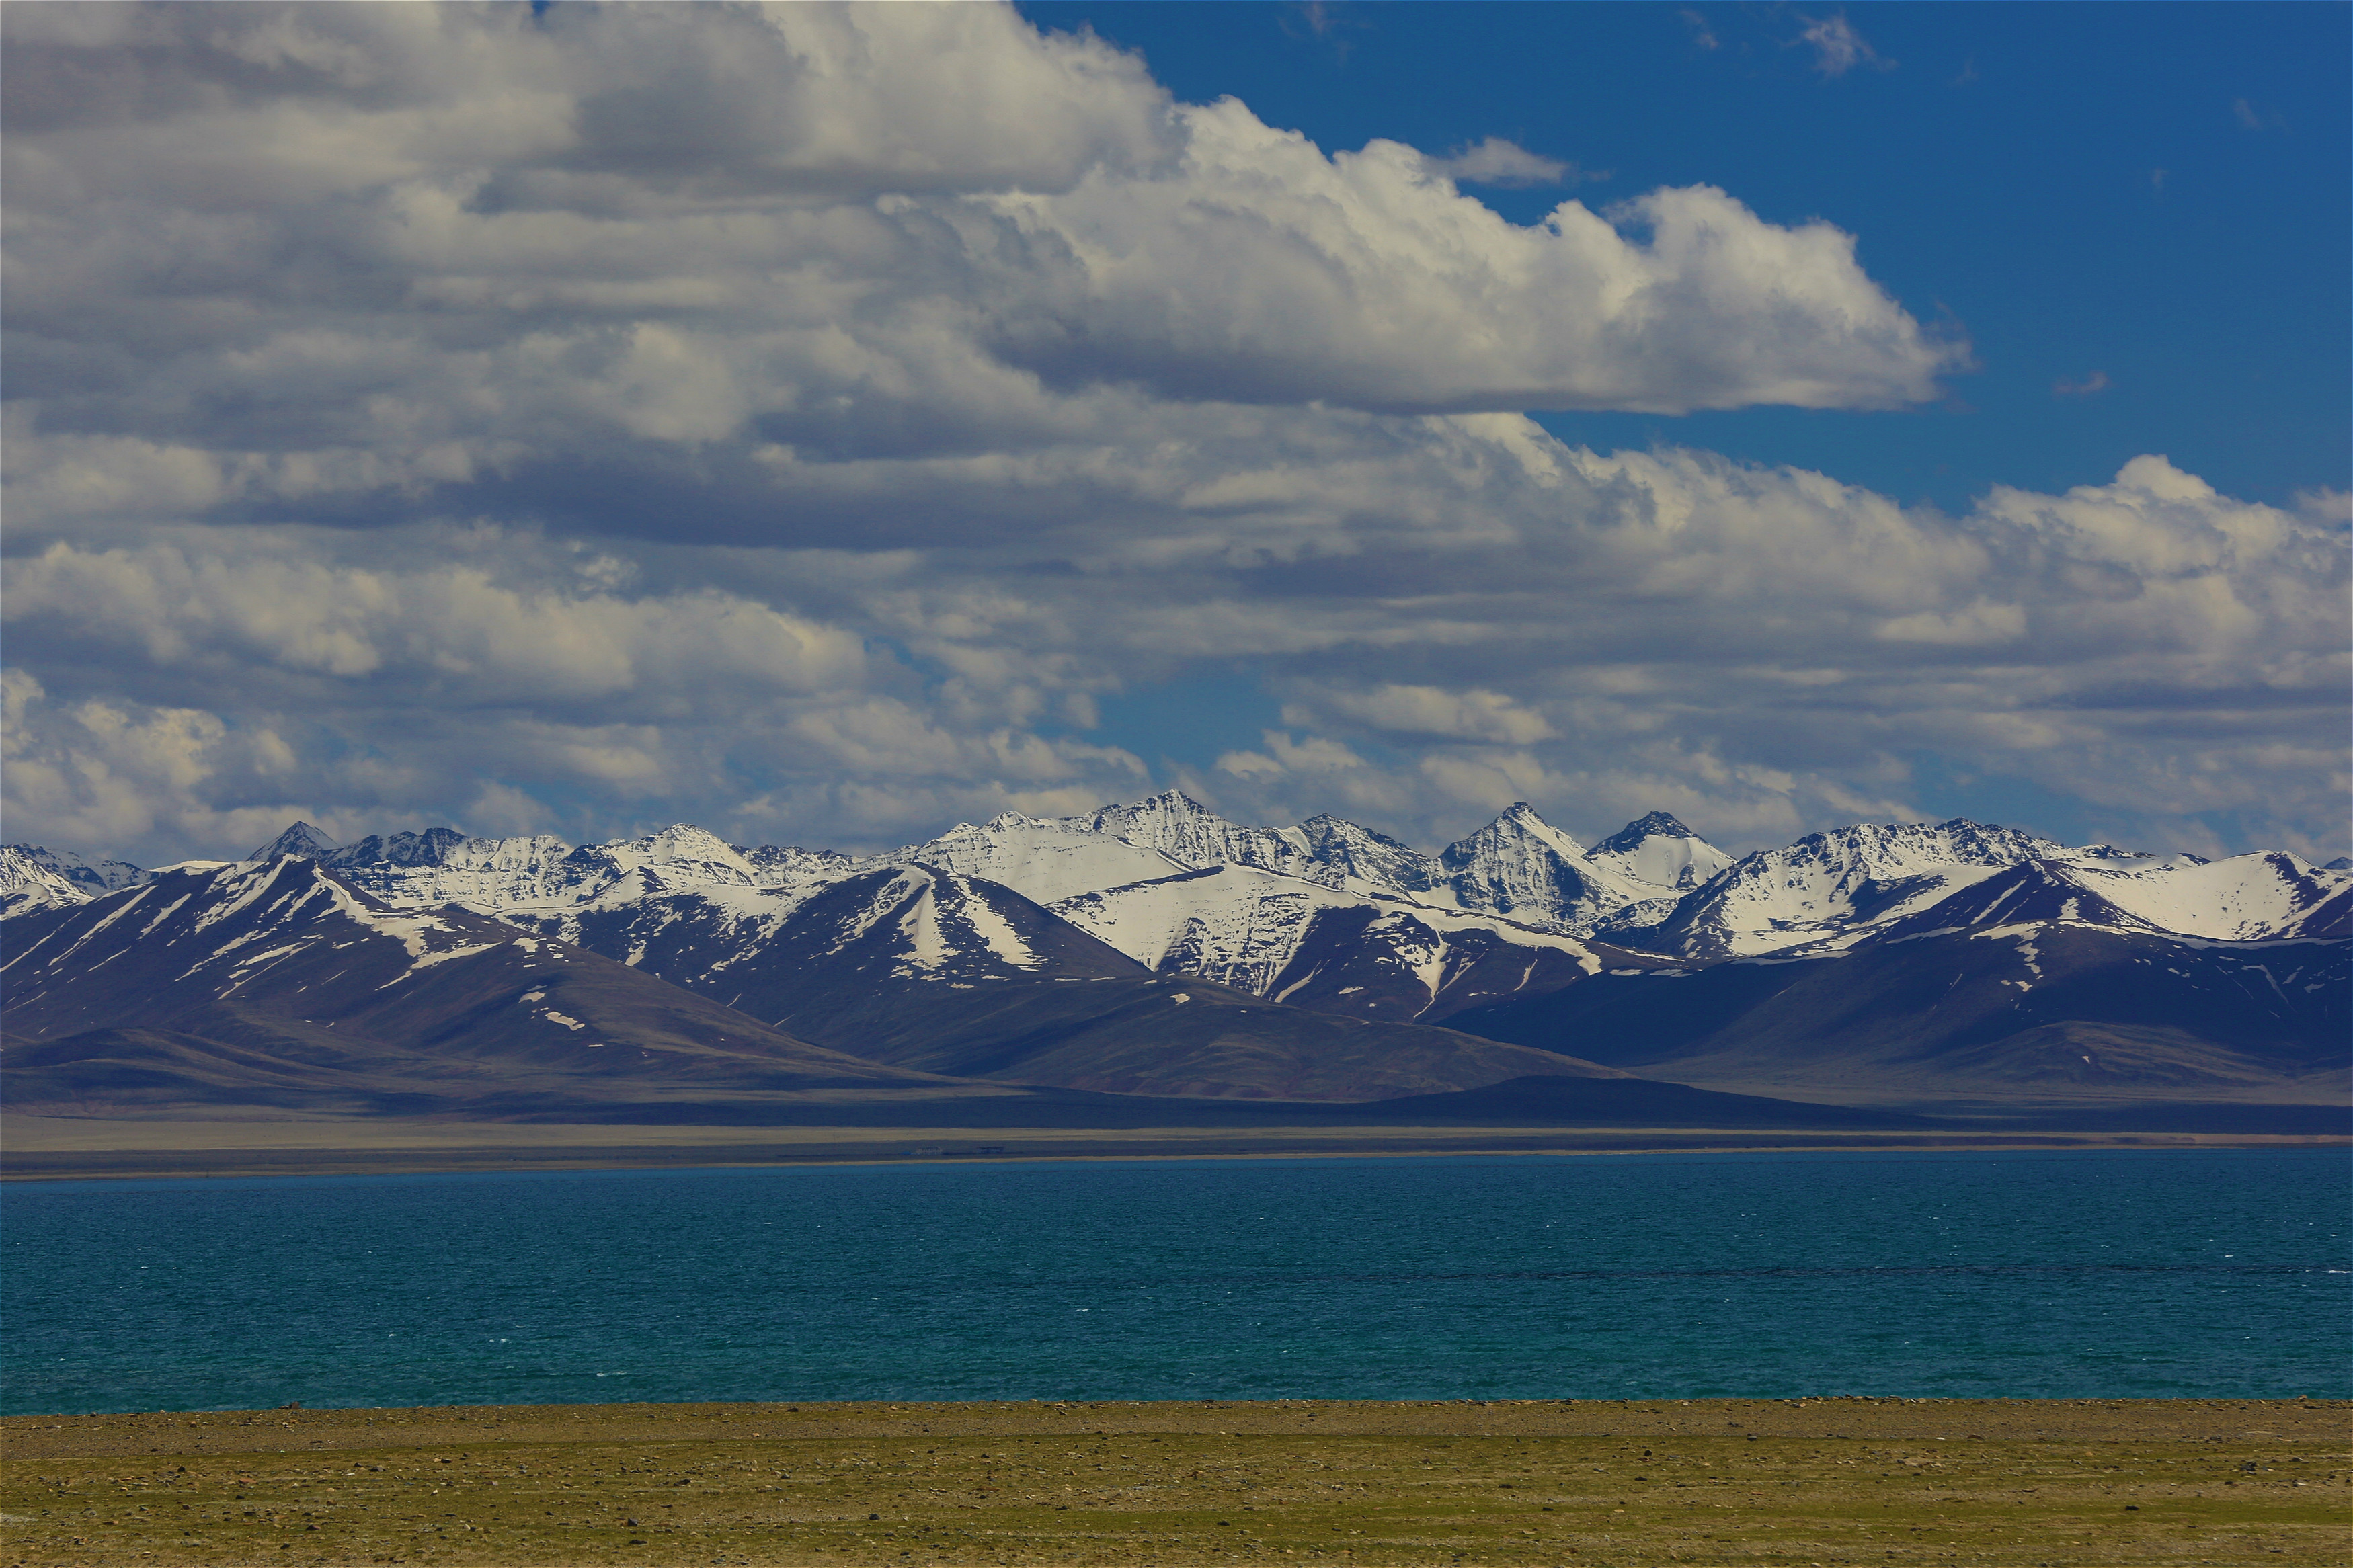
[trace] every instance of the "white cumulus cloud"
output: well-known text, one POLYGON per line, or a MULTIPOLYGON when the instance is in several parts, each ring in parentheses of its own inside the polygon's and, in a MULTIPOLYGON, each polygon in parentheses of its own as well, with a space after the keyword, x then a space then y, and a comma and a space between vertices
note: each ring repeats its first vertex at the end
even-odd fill
POLYGON ((1579 172, 1572 163, 1534 153, 1507 140, 1491 136, 1444 157, 1424 156, 1424 166, 1432 173, 1458 183, 1503 186, 1529 186, 1568 183, 1579 178, 1579 172))
MULTIPOLYGON (((1457 184, 1570 179, 1573 167, 1497 140, 1440 156, 1391 140, 1333 150, 1266 124, 1241 102, 1180 103, 1132 56, 992 5, 8 5, 5 28, 6 615, 9 835, 156 858, 247 848, 296 814, 347 835, 425 823, 596 836, 690 818, 738 837, 889 846, 999 808, 1063 812, 1180 782, 1249 816, 1345 809, 1430 842, 1518 797, 1590 834, 1659 805, 1736 844, 1915 806, 1919 758, 2034 781, 2138 824, 2235 812, 2250 832, 2315 844, 2341 826, 2346 618, 2343 496, 2278 510, 2224 497, 2158 455, 2058 495, 2000 488, 1952 516, 1811 474, 1674 448, 1604 454, 1555 441, 1525 409, 1884 408, 1932 399, 1967 346, 1926 328, 1857 263, 1854 237, 1822 222, 1777 223, 1705 184, 1511 224, 1457 184), (1098 722, 1111 698, 1243 668, 1270 703, 1195 773, 1157 773, 1098 722)), ((1851 26, 1815 40, 1825 65, 1871 60, 1851 26)))

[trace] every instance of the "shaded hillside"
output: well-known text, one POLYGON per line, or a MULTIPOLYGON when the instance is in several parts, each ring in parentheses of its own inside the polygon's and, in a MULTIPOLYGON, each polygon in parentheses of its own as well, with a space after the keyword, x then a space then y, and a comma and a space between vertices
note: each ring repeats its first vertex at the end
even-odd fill
POLYGON ((1905 1098, 1929 1093, 2006 1095, 2094 1091, 2168 1097, 2273 1095, 2294 1100, 2333 1093, 2348 1065, 2348 945, 2343 942, 2190 942, 2155 934, 2055 923, 1953 931, 1863 945, 1840 956, 1735 962, 1693 971, 1602 975, 1554 995, 1459 1014, 1456 1026, 1683 1082, 1774 1086, 1854 1098, 1905 1098))

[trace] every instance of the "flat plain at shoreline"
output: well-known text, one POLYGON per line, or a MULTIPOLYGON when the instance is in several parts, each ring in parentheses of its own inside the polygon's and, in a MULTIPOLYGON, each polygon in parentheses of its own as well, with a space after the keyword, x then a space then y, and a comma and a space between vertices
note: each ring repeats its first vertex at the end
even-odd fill
POLYGON ((1804 1131, 1446 1126, 1317 1126, 1282 1128, 1019 1129, 729 1126, 515 1123, 290 1116, 272 1120, 79 1118, 0 1114, 0 1179, 304 1175, 1040 1159, 1124 1160, 1523 1153, 1567 1155, 1666 1152, 2052 1150, 2348 1146, 2353 1139, 2321 1135, 2106 1131, 1828 1133, 1804 1131))
POLYGON ((1716 1563, 2215 1564, 2340 1562, 2353 1552, 2353 1403, 2314 1401, 1922 1401, 1839 1398, 1799 1400, 600 1405, 42 1416, 0 1419, 0 1563, 202 1565, 430 1563, 454 1565, 1198 1563, 1304 1557, 1351 1564, 1716 1563))

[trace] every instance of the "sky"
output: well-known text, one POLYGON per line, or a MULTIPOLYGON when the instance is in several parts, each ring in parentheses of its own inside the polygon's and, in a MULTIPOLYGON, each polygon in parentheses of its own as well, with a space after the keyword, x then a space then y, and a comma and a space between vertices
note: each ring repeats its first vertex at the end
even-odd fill
POLYGON ((1658 808, 1736 851, 1849 823, 1958 816, 2151 849, 2346 852, 2353 405, 2353 10, 2340 5, 107 5, 18 2, 2 10, 1 835, 147 863, 244 852, 299 816, 342 838, 433 825, 591 841, 693 821, 737 841, 884 849, 1006 810, 1055 816, 1178 786, 1238 820, 1281 825, 1324 810, 1434 847, 1521 799, 1588 841, 1658 808))

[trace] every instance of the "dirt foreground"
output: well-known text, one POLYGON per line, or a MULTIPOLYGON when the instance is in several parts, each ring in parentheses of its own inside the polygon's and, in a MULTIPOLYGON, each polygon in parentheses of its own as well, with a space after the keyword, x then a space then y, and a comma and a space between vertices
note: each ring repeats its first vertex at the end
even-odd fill
POLYGON ((2304 1564, 2353 1561, 2353 1402, 1918 1401, 1841 1398, 1806 1401, 624 1405, 259 1412, 12 1418, 0 1422, 0 1564, 813 1564, 1210 1563, 1308 1558, 1369 1568, 1466 1564, 2304 1564))

